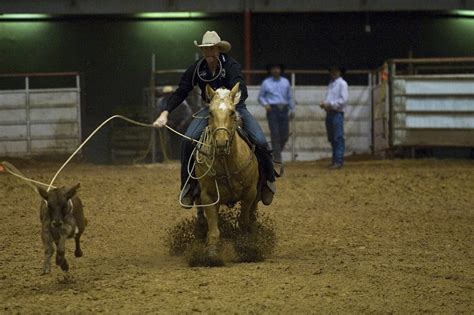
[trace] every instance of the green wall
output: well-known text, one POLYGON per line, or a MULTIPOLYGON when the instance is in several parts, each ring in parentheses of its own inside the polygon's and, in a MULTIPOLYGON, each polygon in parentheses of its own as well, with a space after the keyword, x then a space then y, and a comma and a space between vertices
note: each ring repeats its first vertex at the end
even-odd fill
MULTIPOLYGON (((143 103, 143 89, 148 86, 150 75, 152 53, 156 53, 157 68, 164 69, 185 68, 195 60, 196 49, 193 43, 195 39, 200 41, 204 30, 218 30, 222 37, 232 42, 235 52, 241 52, 241 18, 233 19, 157 20, 138 20, 96 19, 88 18, 82 19, 51 21, 30 21, 0 22, 0 73, 73 71, 78 71, 82 74, 83 94, 83 135, 87 135, 104 119, 120 110, 140 107, 143 103)), ((100 133, 85 151, 91 161, 107 162, 109 158, 108 130, 100 133)), ((242 54, 236 53, 236 57, 240 59, 242 54)))
MULTIPOLYGON (((143 90, 148 84, 152 52, 157 54, 157 69, 186 68, 195 58, 196 50, 192 41, 200 39, 205 30, 215 30, 233 44, 232 55, 238 60, 243 61, 242 36, 242 16, 237 14, 218 17, 193 19, 139 20, 109 17, 76 17, 66 20, 40 21, 0 21, 0 73, 71 71, 78 71, 82 74, 83 94, 83 126, 84 136, 92 131, 105 118, 123 109, 138 109, 143 103, 143 90)), ((462 18, 419 13, 371 13, 369 17, 372 33, 365 33, 366 14, 356 13, 327 14, 306 13, 302 14, 254 14, 252 20, 253 68, 263 68, 268 62, 283 62, 290 68, 321 68, 330 63, 341 62, 350 68, 370 68, 378 66, 387 58, 406 57, 410 48, 417 57, 474 55, 474 18, 462 18)), ((108 131, 100 133, 85 151, 90 161, 107 162, 109 158, 108 131)), ((177 76, 165 78, 171 83, 177 83, 177 76)))

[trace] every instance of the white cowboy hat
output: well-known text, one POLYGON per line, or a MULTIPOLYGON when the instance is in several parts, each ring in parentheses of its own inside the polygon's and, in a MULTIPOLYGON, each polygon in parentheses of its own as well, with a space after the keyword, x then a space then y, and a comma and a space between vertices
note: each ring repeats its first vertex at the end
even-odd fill
POLYGON ((200 45, 195 39, 194 44, 197 47, 209 47, 216 46, 220 48, 221 52, 227 53, 226 52, 230 51, 231 47, 230 43, 226 41, 222 41, 219 35, 214 31, 208 31, 203 35, 202 42, 200 45))
POLYGON ((173 87, 168 85, 169 86, 164 86, 161 91, 164 94, 168 93, 172 93, 174 91, 173 87))

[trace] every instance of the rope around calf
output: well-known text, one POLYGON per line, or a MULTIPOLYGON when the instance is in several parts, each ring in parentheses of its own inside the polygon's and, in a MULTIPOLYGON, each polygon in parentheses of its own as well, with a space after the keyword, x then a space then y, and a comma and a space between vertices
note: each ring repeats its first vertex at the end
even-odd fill
MULTIPOLYGON (((31 183, 47 187, 47 191, 51 190, 51 188, 57 188, 53 184, 59 175, 63 170, 77 154, 92 138, 98 131, 108 123, 114 119, 121 119, 130 123, 140 126, 150 128, 156 128, 153 124, 149 124, 136 121, 121 115, 113 115, 107 119, 102 123, 88 136, 60 167, 53 177, 50 183, 48 184, 28 178, 20 171, 9 162, 4 161, 0 163, 2 165, 6 172, 18 178, 23 180, 37 192, 37 187, 31 183)), ((204 143, 198 140, 193 139, 181 133, 169 126, 165 124, 164 126, 171 131, 176 134, 183 138, 193 142, 202 146, 208 146, 209 144, 204 143)))

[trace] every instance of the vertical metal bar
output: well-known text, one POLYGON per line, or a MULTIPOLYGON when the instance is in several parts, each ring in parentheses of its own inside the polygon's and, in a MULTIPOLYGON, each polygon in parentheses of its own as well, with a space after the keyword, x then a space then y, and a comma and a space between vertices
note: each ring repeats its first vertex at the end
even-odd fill
POLYGON ((78 134, 78 143, 79 145, 82 141, 82 126, 81 107, 81 92, 80 77, 78 73, 76 76, 76 94, 77 92, 76 99, 77 114, 78 134))
MULTIPOLYGON (((152 54, 151 65, 151 74, 149 90, 150 114, 151 120, 155 119, 154 115, 155 97, 155 75, 156 59, 155 54, 152 54)), ((151 157, 151 161, 152 163, 156 163, 156 131, 155 129, 151 129, 151 135, 152 147, 151 152, 152 156, 151 157)))
POLYGON ((374 154, 375 152, 375 147, 374 138, 375 140, 374 131, 374 81, 374 77, 372 72, 368 72, 368 81, 370 94, 369 96, 369 100, 371 109, 370 112, 371 116, 370 120, 371 126, 371 142, 370 140, 371 146, 371 153, 374 154))
MULTIPOLYGON (((243 31, 244 39, 244 69, 248 72, 251 68, 251 12, 248 8, 244 12, 244 33, 243 31)), ((247 72, 245 75, 245 80, 247 85, 251 85, 251 74, 247 72)))
POLYGON ((394 77, 396 76, 396 66, 395 62, 391 61, 390 63, 389 61, 389 71, 388 98, 388 121, 389 137, 388 135, 389 143, 389 147, 393 147, 393 103, 394 99, 393 92, 394 77))
MULTIPOLYGON (((296 119, 297 121, 296 114, 294 118, 291 122, 291 139, 292 137, 291 146, 291 161, 295 161, 296 159, 296 143, 295 145, 296 139, 296 119)), ((292 96, 296 107, 296 89, 295 91, 296 85, 296 76, 294 72, 291 75, 292 96)))
POLYGON ((29 77, 25 75, 25 105, 26 117, 27 137, 27 154, 30 155, 32 154, 31 147, 32 147, 31 140, 31 130, 30 109, 30 86, 29 77))

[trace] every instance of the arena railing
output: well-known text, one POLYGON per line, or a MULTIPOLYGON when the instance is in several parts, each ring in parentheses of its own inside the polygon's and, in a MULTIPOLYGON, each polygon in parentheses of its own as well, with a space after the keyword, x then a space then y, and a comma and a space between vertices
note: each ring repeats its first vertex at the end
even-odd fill
MULTIPOLYGON (((291 134, 286 155, 286 160, 309 159, 313 156, 317 159, 328 156, 329 150, 322 131, 320 127, 311 127, 308 114, 319 123, 323 124, 321 113, 314 109, 324 96, 324 92, 329 82, 329 74, 327 69, 302 70, 296 69, 287 69, 284 73, 291 83, 294 97, 303 111, 291 123, 291 134), (308 92, 315 97, 308 101, 308 92), (304 99, 299 101, 297 94, 304 99), (316 151, 310 152, 312 147, 316 151), (307 89, 311 87, 311 92, 307 89)), ((365 106, 371 106, 364 109, 358 107, 347 116, 350 126, 354 127, 354 136, 360 140, 354 140, 352 145, 354 150, 349 152, 371 153, 372 149, 372 130, 371 126, 372 106, 372 85, 375 72, 371 70, 348 69, 345 76, 351 87, 355 89, 357 97, 351 105, 358 105, 362 99, 365 106), (364 113, 366 122, 359 116, 364 113), (366 96, 360 98, 362 94, 366 96), (361 128, 362 123, 365 127, 361 128), (365 140, 361 140, 364 136, 365 140)), ((149 89, 149 104, 151 109, 162 86, 167 85, 176 86, 185 69, 172 69, 168 70, 158 70, 152 71, 149 89)), ((243 71, 251 96, 247 102, 249 110, 254 113, 268 136, 268 132, 264 117, 260 112, 256 103, 256 91, 261 83, 268 75, 266 70, 243 71)), ((187 101, 197 108, 202 106, 200 92, 197 87, 187 101)), ((152 130, 152 137, 156 137, 156 132, 152 130)), ((157 149, 155 145, 152 149, 155 153, 157 149)))
POLYGON ((28 155, 72 152, 75 147, 81 142, 81 95, 80 74, 76 72, 49 72, 47 73, 24 73, 0 74, 0 155, 8 156, 17 155, 28 155))
POLYGON ((392 148, 408 149, 414 157, 416 148, 455 147, 474 147, 474 108, 471 104, 474 100, 474 57, 456 57, 454 58, 422 58, 392 59, 387 62, 389 69, 389 126, 390 130, 389 145, 392 148))

